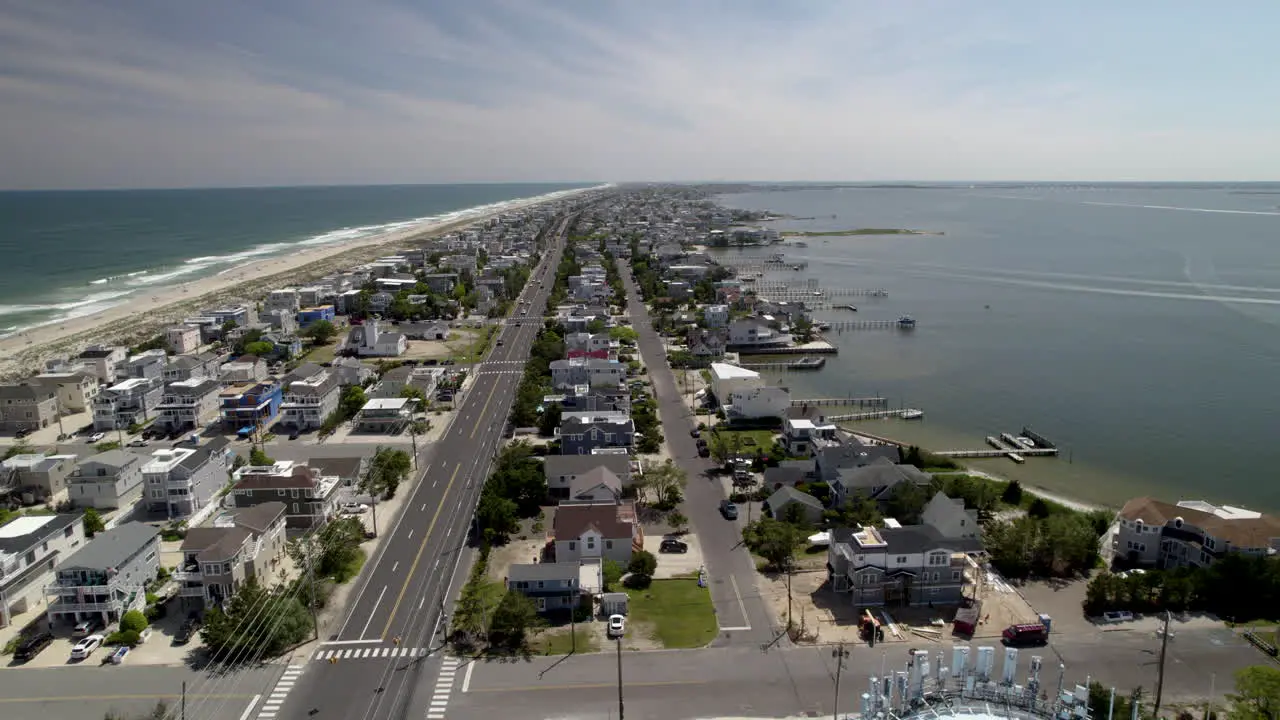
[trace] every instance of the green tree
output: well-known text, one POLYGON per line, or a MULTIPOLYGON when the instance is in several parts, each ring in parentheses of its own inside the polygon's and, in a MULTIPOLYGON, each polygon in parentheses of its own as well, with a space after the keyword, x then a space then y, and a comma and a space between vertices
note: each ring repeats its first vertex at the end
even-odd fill
POLYGON ((260 357, 269 357, 274 353, 275 347, 272 342, 264 341, 253 341, 245 344, 243 353, 260 357))
POLYGON ((418 411, 427 409, 428 403, 426 396, 420 388, 407 385, 401 388, 400 397, 416 401, 418 411))
POLYGON ((340 396, 339 405, 339 411, 344 420, 348 420, 355 417, 363 407, 367 401, 366 395, 363 389, 357 386, 348 386, 343 389, 340 396))
POLYGON ((913 482, 907 481, 898 483, 890 490, 888 498, 885 504, 886 512, 892 517, 905 525, 913 525, 918 523, 921 514, 929 498, 927 490, 913 482))
POLYGON ((633 328, 621 325, 610 329, 609 332, 611 339, 626 344, 635 344, 638 340, 638 334, 633 328))
POLYGON ((602 576, 604 588, 606 592, 617 586, 625 571, 621 564, 614 560, 610 559, 605 559, 602 564, 602 576))
POLYGON ((627 568, 629 575, 627 581, 628 586, 635 588, 647 587, 651 582, 657 566, 657 558, 651 553, 644 550, 636 550, 632 555, 627 568))
POLYGON ((1275 720, 1280 712, 1280 669, 1272 666, 1258 665, 1239 669, 1235 674, 1235 692, 1228 695, 1232 703, 1229 715, 1230 720, 1275 720))
POLYGON ((476 513, 476 521, 483 535, 483 539, 486 545, 496 545, 505 544, 510 536, 518 527, 517 505, 512 501, 494 492, 484 491, 481 496, 476 513))
POLYGON ((360 566, 363 555, 360 545, 363 541, 365 529, 361 520, 352 516, 330 521, 319 532, 288 542, 287 552, 300 572, 305 571, 308 562, 312 563, 312 573, 319 578, 331 578, 337 582, 346 582, 360 566))
POLYGON ((803 343, 807 343, 812 341, 814 336, 814 323, 807 317, 802 316, 793 323, 791 328, 792 334, 796 342, 803 343))
POLYGON ((125 613, 121 618, 119 626, 119 631, 131 631, 136 633, 140 633, 147 628, 149 624, 144 613, 138 610, 132 610, 125 613))
POLYGON ((563 414, 562 408, 559 403, 553 403, 545 408, 539 421, 539 434, 544 437, 553 437, 556 431, 560 426, 562 420, 563 414))
POLYGON ((363 492, 388 498, 393 496, 402 482, 406 480, 412 469, 412 457, 403 450, 383 446, 379 446, 372 457, 366 471, 359 484, 359 488, 363 492))
POLYGON ((105 530, 105 524, 98 510, 91 508, 87 508, 83 516, 83 522, 86 535, 91 538, 97 534, 105 530))
POLYGON ((250 465, 257 467, 274 465, 274 459, 267 455, 261 447, 255 446, 250 449, 249 461, 250 465))
POLYGON ((512 651, 521 649, 525 646, 529 633, 537 628, 540 620, 534 601, 518 591, 507 591, 494 611, 489 627, 489 643, 491 647, 512 651))
POLYGON ((337 330, 333 323, 327 320, 319 320, 311 323, 304 328, 301 334, 312 339, 315 344, 320 345, 327 344, 337 334, 337 330))
POLYGON ((1013 506, 1018 506, 1022 503, 1023 489, 1020 483, 1016 479, 1006 485, 1004 490, 1001 495, 1001 502, 1013 506))
POLYGON ((674 507, 683 499, 683 490, 687 485, 688 481, 687 474, 672 459, 668 458, 663 463, 646 467, 639 480, 639 489, 652 495, 655 507, 674 507))
POLYGON ((780 571, 787 569, 793 560, 797 546, 800 541, 800 530, 786 522, 766 517, 748 524, 743 530, 743 539, 748 548, 764 558, 773 570, 780 571))
POLYGON ((207 649, 214 658, 221 660, 276 656, 291 646, 306 639, 313 631, 310 613, 295 597, 264 588, 251 578, 227 602, 225 608, 215 605, 207 610, 200 633, 207 649), (277 620, 272 623, 255 622, 257 617, 271 617, 277 620))
POLYGON ((688 518, 682 513, 678 511, 672 511, 667 515, 666 522, 671 527, 677 532, 683 531, 686 527, 688 523, 688 518))
POLYGON ((1051 509, 1047 503, 1043 498, 1037 497, 1032 500, 1026 512, 1030 517, 1038 519, 1044 519, 1049 517, 1051 513, 1051 509))

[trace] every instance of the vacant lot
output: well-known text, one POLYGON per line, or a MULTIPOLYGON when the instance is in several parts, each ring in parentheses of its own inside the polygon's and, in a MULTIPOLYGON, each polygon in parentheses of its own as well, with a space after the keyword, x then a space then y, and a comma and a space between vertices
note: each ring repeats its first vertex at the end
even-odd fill
POLYGON ((666 580, 654 580, 647 589, 626 589, 629 599, 628 622, 651 628, 650 635, 667 649, 703 647, 716 638, 718 626, 708 589, 700 587, 696 579, 670 579, 666 580))

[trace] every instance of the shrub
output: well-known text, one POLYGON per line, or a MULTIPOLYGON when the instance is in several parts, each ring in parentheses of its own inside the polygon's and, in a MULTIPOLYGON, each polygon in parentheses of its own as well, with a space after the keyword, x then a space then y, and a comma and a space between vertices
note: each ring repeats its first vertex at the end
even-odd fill
POLYGON ((143 612, 136 610, 130 610, 123 615, 120 621, 120 631, 133 631, 138 634, 147 627, 149 623, 143 612))
POLYGON ((123 630, 114 632, 107 636, 106 641, 107 644, 134 647, 138 645, 140 641, 140 632, 132 630, 123 630))

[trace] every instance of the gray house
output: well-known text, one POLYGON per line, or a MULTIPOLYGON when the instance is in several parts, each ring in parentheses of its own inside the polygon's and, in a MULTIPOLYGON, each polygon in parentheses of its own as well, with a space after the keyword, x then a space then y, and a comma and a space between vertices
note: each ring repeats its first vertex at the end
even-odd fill
POLYGON ((30 494, 32 498, 23 498, 27 501, 60 503, 67 498, 68 476, 75 470, 75 455, 48 455, 38 454, 19 454, 0 462, 0 488, 16 491, 21 494, 30 494))
POLYGON ((272 501, 217 517, 212 525, 189 529, 181 547, 184 562, 174 579, 180 584, 179 596, 187 600, 197 600, 202 608, 220 605, 233 596, 249 578, 267 582, 266 573, 279 562, 284 553, 286 538, 286 506, 283 502, 272 501))
POLYGON ((865 527, 856 530, 846 528, 833 530, 827 566, 831 588, 834 592, 848 595, 850 603, 858 607, 894 605, 948 605, 960 603, 965 582, 966 553, 982 551, 980 538, 944 538, 938 530, 926 524, 901 527, 880 529, 865 527))
POLYGON ((789 519, 793 513, 798 513, 801 520, 814 525, 820 523, 825 509, 821 501, 809 494, 789 486, 784 485, 775 491, 765 502, 765 507, 774 519, 789 519))
POLYGON ((621 501, 623 488, 621 479, 605 467, 598 466, 582 474, 576 476, 569 482, 568 497, 560 501, 560 505, 575 504, 590 504, 609 503, 616 504, 621 501))
POLYGON ((634 422, 628 417, 600 416, 593 418, 570 417, 564 420, 560 426, 561 453, 568 455, 589 455, 594 450, 604 448, 631 448, 634 444, 634 422))
POLYGON ((857 467, 840 469, 830 484, 833 496, 833 504, 837 506, 844 504, 850 496, 859 495, 867 497, 878 502, 887 500, 894 487, 902 483, 911 483, 927 489, 932 483, 932 476, 911 465, 895 464, 887 457, 880 457, 872 463, 857 467))
POLYGON ((68 478, 68 492, 71 503, 77 507, 104 509, 130 507, 142 497, 144 457, 117 449, 91 456, 80 463, 68 478))
POLYGON ((579 564, 575 562, 559 562, 555 563, 513 564, 509 567, 506 582, 507 590, 519 592, 535 601, 539 613, 549 613, 569 610, 577 606, 581 601, 582 590, 579 586, 579 564))
POLYGON ((45 588, 48 599, 47 613, 51 624, 66 623, 72 624, 97 616, 105 625, 118 621, 125 612, 145 607, 145 585, 156 577, 159 566, 160 543, 158 530, 148 525, 139 523, 125 523, 97 535, 72 555, 57 565, 55 583, 45 588))
POLYGON ((548 455, 544 459, 544 471, 551 496, 557 498, 568 498, 577 477, 585 474, 596 468, 604 468, 618 478, 624 488, 631 484, 631 471, 632 459, 625 455, 562 455, 548 455))
POLYGON ((836 480, 840 470, 862 467, 883 457, 893 464, 901 462, 901 450, 895 445, 867 445, 848 437, 841 445, 824 447, 817 451, 814 458, 816 472, 819 479, 830 484, 836 480))
POLYGON ((44 588, 53 582, 53 569, 60 559, 76 551, 85 541, 82 516, 78 514, 30 515, 14 518, 0 528, 0 628, 14 622, 14 616, 29 612, 44 605, 44 588))
POLYGON ((30 382, 23 382, 16 384, 0 385, 0 431, 7 432, 32 431, 47 427, 57 420, 59 408, 57 388, 30 382))

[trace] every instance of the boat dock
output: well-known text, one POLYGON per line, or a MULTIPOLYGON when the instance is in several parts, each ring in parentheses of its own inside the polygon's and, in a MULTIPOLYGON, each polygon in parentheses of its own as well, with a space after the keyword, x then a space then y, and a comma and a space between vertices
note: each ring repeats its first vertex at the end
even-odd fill
POLYGON ((843 305, 834 305, 832 309, 841 309, 856 312, 858 311, 858 308, 852 305, 847 304, 843 305))
POLYGON ((922 417, 923 411, 912 408, 905 408, 894 410, 883 410, 849 414, 827 415, 824 419, 829 422, 843 422, 863 420, 891 418, 917 418, 922 417))
POLYGON ((1042 436, 1036 436, 1048 446, 1042 446, 1039 442, 1026 435, 1025 427, 1023 436, 1015 436, 1010 433, 1001 433, 999 437, 988 435, 985 439, 992 449, 934 451, 935 455, 952 458, 985 458, 1006 457, 1018 464, 1024 463, 1026 457, 1047 456, 1051 457, 1059 455, 1059 449, 1046 441, 1042 436))
POLYGON ((888 400, 883 397, 861 397, 833 398, 791 399, 791 407, 874 407, 883 408, 888 405, 888 400))
POLYGON ((822 296, 831 298, 838 297, 888 297, 887 291, 883 289, 843 288, 823 289, 813 282, 808 283, 804 288, 798 286, 794 283, 786 283, 772 280, 756 282, 756 289, 759 294, 772 296, 776 295, 791 296, 822 296))
POLYGON ((851 320, 829 321, 829 330, 839 333, 845 331, 876 329, 912 329, 916 324, 914 320, 907 322, 907 318, 901 318, 894 320, 851 320))
POLYGON ((744 363, 739 366, 747 369, 759 371, 783 371, 816 370, 823 368, 826 362, 826 358, 822 356, 810 357, 806 356, 797 360, 789 362, 763 363, 744 363))

